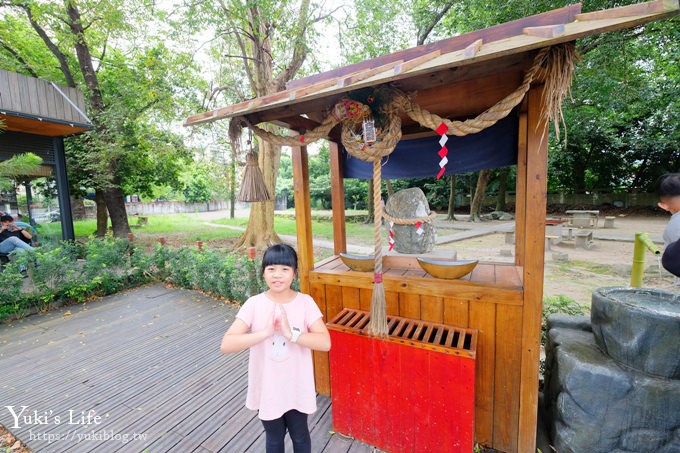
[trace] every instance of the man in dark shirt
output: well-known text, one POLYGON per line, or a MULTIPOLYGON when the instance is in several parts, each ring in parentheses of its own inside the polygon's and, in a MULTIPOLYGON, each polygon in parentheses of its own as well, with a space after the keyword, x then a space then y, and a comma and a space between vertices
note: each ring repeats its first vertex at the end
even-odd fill
POLYGON ((24 229, 16 225, 12 216, 8 215, 2 215, 0 218, 0 253, 9 254, 18 249, 21 250, 33 250, 33 247, 29 244, 32 237, 30 233, 24 229))

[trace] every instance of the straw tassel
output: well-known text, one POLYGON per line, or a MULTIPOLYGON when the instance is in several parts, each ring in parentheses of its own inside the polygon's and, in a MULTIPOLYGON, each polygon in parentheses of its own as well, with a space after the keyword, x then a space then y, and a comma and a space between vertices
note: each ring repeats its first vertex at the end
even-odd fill
POLYGON ((244 170, 243 179, 237 198, 238 201, 245 202, 256 202, 267 201, 271 199, 265 183, 264 178, 258 164, 258 157, 256 152, 251 151, 246 154, 246 165, 244 170))
POLYGON ((388 335, 385 292, 382 280, 383 276, 382 265, 382 245, 381 236, 382 214, 381 191, 381 158, 375 158, 373 162, 373 187, 374 207, 375 211, 374 216, 374 236, 375 246, 374 255, 375 259, 374 270, 374 281, 368 330, 369 334, 373 336, 384 337, 388 335))

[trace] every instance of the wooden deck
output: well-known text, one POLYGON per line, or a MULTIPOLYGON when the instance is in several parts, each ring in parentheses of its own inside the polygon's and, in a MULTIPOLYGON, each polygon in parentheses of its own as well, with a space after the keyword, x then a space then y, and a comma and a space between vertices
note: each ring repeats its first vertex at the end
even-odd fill
MULTIPOLYGON (((247 352, 224 357, 218 350, 221 338, 237 311, 196 292, 151 285, 117 294, 98 301, 26 318, 0 327, 0 422, 36 452, 197 452, 264 452, 264 432, 256 414, 244 407, 247 369, 247 352), (7 405, 18 414, 27 405, 16 428, 13 417, 7 405)), ((318 411, 309 418, 314 452, 373 452, 372 447, 333 432, 329 397, 318 396, 318 411)))

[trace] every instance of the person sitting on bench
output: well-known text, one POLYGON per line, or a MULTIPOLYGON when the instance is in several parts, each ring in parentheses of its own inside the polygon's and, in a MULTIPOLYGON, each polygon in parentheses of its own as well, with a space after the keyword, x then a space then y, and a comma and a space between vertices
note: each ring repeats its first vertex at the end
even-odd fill
POLYGON ((21 250, 33 250, 33 248, 30 244, 32 236, 29 232, 15 224, 12 216, 8 215, 2 215, 0 218, 1 229, 0 227, 0 253, 8 255, 18 249, 21 250))

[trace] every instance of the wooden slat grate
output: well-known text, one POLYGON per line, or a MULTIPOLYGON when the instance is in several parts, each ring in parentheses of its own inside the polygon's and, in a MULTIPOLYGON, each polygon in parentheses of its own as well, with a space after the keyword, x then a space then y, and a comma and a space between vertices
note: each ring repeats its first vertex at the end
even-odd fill
MULTIPOLYGON (((415 346, 474 358, 476 356, 477 330, 395 316, 388 316, 388 337, 384 340, 409 344, 415 346)), ((331 329, 368 335, 368 325, 370 321, 370 313, 365 311, 345 308, 336 315, 327 325, 331 329)))

